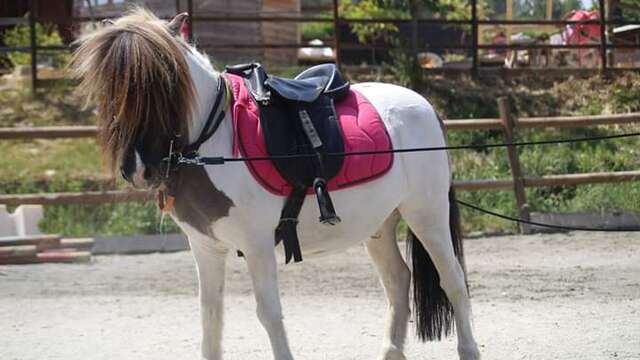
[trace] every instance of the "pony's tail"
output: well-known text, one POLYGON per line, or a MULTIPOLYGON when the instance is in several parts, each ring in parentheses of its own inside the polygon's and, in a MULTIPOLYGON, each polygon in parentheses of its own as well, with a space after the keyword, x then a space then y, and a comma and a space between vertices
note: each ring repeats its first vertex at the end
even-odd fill
MULTIPOLYGON (((432 260, 420 241, 409 228, 407 239, 407 258, 411 258, 413 270, 413 296, 416 330, 417 336, 423 341, 439 340, 451 334, 454 327, 453 308, 444 291, 440 286, 440 278, 432 260)), ((459 213, 456 201, 454 188, 450 188, 449 192, 450 214, 450 232, 454 251, 464 271, 463 243, 460 230, 459 213)))

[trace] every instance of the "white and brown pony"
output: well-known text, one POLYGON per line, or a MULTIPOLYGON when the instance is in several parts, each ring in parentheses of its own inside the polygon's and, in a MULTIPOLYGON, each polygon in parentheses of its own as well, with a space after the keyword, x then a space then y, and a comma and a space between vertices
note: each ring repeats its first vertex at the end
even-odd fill
MULTIPOLYGON (((257 304, 257 316, 269 335, 275 360, 293 360, 284 326, 277 280, 274 233, 285 198, 266 192, 256 181, 245 164, 237 163, 217 167, 182 166, 165 178, 166 162, 171 141, 177 151, 198 138, 212 109, 219 83, 225 80, 205 56, 179 38, 176 33, 187 16, 183 13, 168 23, 139 8, 135 10, 80 39, 73 63, 75 74, 83 80, 79 88, 96 104, 100 120, 100 137, 103 149, 114 166, 120 166, 123 176, 136 187, 173 189, 176 204, 170 214, 188 237, 198 269, 202 320, 202 356, 206 359, 222 359, 223 295, 226 257, 237 250, 244 254, 252 280, 257 304)), ((329 227, 318 222, 318 211, 313 201, 307 201, 300 214, 298 227, 302 251, 307 256, 343 250, 356 242, 364 242, 385 290, 388 305, 380 360, 404 359, 403 348, 410 311, 410 285, 413 277, 413 299, 418 336, 423 340, 439 339, 457 328, 459 357, 465 360, 479 359, 480 355, 472 333, 471 312, 462 255, 462 241, 455 227, 458 220, 451 185, 451 173, 446 151, 396 155, 392 167, 384 176, 361 185, 333 192, 334 203, 344 221, 329 227), (408 223, 412 271, 403 258, 396 242, 395 228, 402 218, 408 223)), ((434 109, 423 97, 408 89, 384 83, 363 83, 352 86, 373 105, 381 117, 395 148, 445 146, 445 135, 434 109)), ((231 114, 227 113, 218 130, 198 150, 202 156, 234 157, 231 114)))

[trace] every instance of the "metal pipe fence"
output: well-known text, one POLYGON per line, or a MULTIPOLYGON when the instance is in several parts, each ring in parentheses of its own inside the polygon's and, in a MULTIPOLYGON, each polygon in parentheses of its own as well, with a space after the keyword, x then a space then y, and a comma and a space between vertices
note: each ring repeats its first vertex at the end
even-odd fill
MULTIPOLYGON (((607 55, 608 51, 618 49, 633 49, 640 50, 640 44, 613 44, 607 42, 607 30, 609 26, 635 25, 639 23, 635 22, 608 19, 602 0, 598 0, 601 11, 600 19, 583 21, 567 20, 492 20, 480 19, 478 15, 478 0, 469 0, 471 6, 470 19, 454 20, 439 18, 422 18, 414 16, 410 18, 351 18, 340 15, 339 0, 333 0, 331 7, 326 7, 332 15, 322 16, 245 14, 207 15, 199 15, 195 10, 193 0, 187 0, 187 10, 190 14, 189 21, 189 37, 193 40, 198 24, 214 22, 293 22, 298 23, 321 22, 332 23, 334 27, 334 38, 331 43, 324 45, 312 45, 297 43, 213 44, 212 49, 253 49, 268 48, 275 49, 296 48, 333 47, 336 63, 341 66, 343 50, 389 50, 397 47, 386 44, 360 44, 346 43, 340 36, 340 28, 344 25, 378 23, 411 24, 412 51, 447 50, 465 50, 471 52, 471 66, 457 71, 470 72, 476 76, 481 68, 479 57, 480 50, 523 50, 566 49, 570 50, 581 49, 599 49, 600 57, 600 66, 597 70, 604 73, 613 68, 607 55), (577 24, 586 25, 600 25, 600 43, 559 45, 541 44, 480 44, 479 27, 491 25, 505 26, 526 25, 544 25, 564 26, 577 24), (471 29, 471 44, 428 44, 424 46, 418 46, 416 41, 418 28, 417 24, 429 24, 465 26, 471 29)), ((30 9, 28 18, 0 18, 0 25, 30 24, 30 46, 14 47, 0 47, 0 53, 15 51, 31 53, 32 87, 34 92, 38 85, 37 60, 39 51, 69 51, 69 46, 40 46, 37 42, 34 25, 41 20, 36 12, 35 0, 29 0, 30 9)), ((89 17, 75 16, 70 18, 71 24, 100 21, 106 17, 89 17)), ((624 71, 640 70, 639 66, 619 68, 624 71)), ((182 1, 176 0, 176 12, 180 11, 182 1)))

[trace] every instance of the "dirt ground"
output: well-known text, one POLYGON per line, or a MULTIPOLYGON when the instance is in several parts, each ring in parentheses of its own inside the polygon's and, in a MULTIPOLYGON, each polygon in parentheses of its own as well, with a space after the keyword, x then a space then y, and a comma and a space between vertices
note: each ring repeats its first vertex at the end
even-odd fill
MULTIPOLYGON (((467 263, 475 316, 475 329, 484 359, 640 359, 640 234, 593 234, 544 235, 482 238, 467 240, 467 263)), ((0 360, 52 359, 79 360, 120 359, 198 359, 199 315, 194 265, 189 252, 132 256, 99 256, 89 264, 0 266, 0 360)), ((377 355, 381 339, 385 299, 363 247, 355 247, 345 253, 281 267, 281 287, 286 322, 294 355, 304 360, 371 360, 377 355)), ((267 337, 255 316, 253 297, 243 261, 234 257, 229 263, 226 304, 226 326, 224 340, 226 359, 271 359, 267 337)), ((455 359, 455 342, 452 338, 439 343, 420 343, 411 335, 407 343, 407 359, 455 359)))

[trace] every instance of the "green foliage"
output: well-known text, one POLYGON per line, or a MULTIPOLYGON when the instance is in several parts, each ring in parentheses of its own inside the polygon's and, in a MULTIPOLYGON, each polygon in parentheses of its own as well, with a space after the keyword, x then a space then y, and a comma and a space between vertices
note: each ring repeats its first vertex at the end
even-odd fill
POLYGON ((62 234, 73 237, 95 236, 96 234, 107 235, 174 233, 181 231, 168 215, 163 220, 160 212, 154 203, 121 203, 119 204, 89 205, 61 205, 45 207, 45 217, 39 225, 43 232, 62 234))
MULTIPOLYGON (((43 220, 39 225, 43 232, 63 234, 64 236, 77 237, 100 235, 151 234, 162 232, 167 233, 180 231, 168 216, 162 223, 161 215, 156 205, 151 203, 127 203, 92 205, 62 205, 46 206, 43 220)), ((5 179, 0 182, 1 193, 8 193, 17 194, 21 193, 98 191, 111 188, 105 184, 92 180, 77 180, 72 177, 59 175, 48 178, 37 177, 29 178, 13 173, 19 180, 10 181, 5 179)), ((83 162, 74 156, 73 161, 78 162, 83 162)), ((95 144, 94 144, 91 152, 95 152, 95 144)), ((28 162, 22 162, 23 167, 28 162)))
MULTIPOLYGON (((546 1, 534 0, 516 0, 514 3, 514 17, 520 19, 546 19, 546 1)), ((559 19, 571 10, 577 10, 582 8, 582 3, 578 0, 554 0, 552 8, 552 19, 559 19)))
MULTIPOLYGON (((30 26, 22 24, 6 31, 3 38, 4 43, 8 46, 13 47, 28 47, 31 43, 30 26)), ((55 25, 36 23, 36 37, 38 46, 44 46, 63 45, 62 38, 56 29, 55 25)), ((11 52, 7 55, 14 65, 26 65, 31 63, 31 54, 27 52, 11 52)), ((65 67, 70 58, 69 54, 59 52, 51 56, 52 64, 55 67, 65 67)))
POLYGON ((411 51, 406 49, 406 47, 401 47, 391 51, 391 55, 393 62, 391 70, 397 81, 401 85, 412 88, 416 88, 420 86, 421 80, 423 75, 423 71, 419 66, 416 55, 411 51))
POLYGON ((623 18, 630 21, 637 20, 635 21, 640 21, 640 6, 637 0, 619 0, 619 6, 621 9, 623 18))
POLYGON ((332 37, 334 33, 334 27, 333 23, 325 22, 320 22, 316 23, 304 23, 302 26, 302 38, 306 40, 310 40, 317 39, 324 40, 328 39, 332 37))
MULTIPOLYGON (((354 19, 388 18, 409 19, 410 15, 406 6, 408 1, 399 1, 397 6, 388 1, 364 0, 357 3, 347 1, 343 1, 340 5, 340 12, 343 17, 354 19)), ((389 23, 357 23, 350 24, 352 32, 356 35, 361 43, 370 43, 378 41, 384 41, 389 42, 395 39, 395 35, 399 29, 395 24, 389 23)))
POLYGON ((614 83, 612 87, 612 106, 615 112, 640 112, 640 75, 634 73, 626 75, 614 83))

